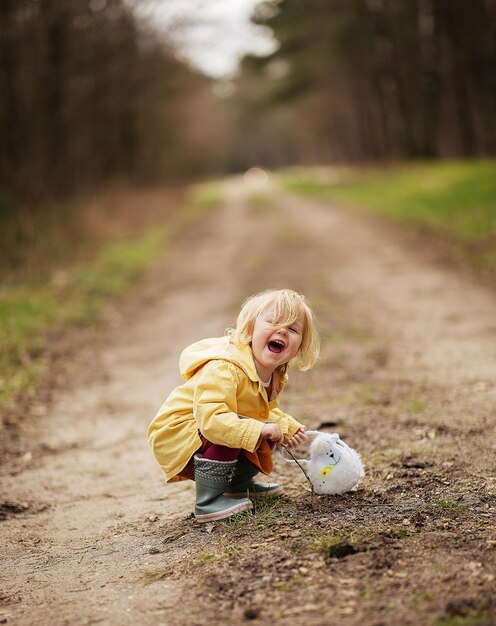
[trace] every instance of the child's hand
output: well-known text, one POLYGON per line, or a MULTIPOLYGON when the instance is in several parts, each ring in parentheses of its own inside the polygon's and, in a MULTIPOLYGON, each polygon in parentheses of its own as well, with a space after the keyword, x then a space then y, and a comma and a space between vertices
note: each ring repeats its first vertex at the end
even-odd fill
POLYGON ((305 426, 301 426, 298 430, 293 436, 287 443, 288 447, 293 448, 298 446, 302 444, 307 438, 307 437, 305 433, 306 428, 305 426))
POLYGON ((274 423, 268 423, 263 426, 261 433, 262 438, 267 439, 274 442, 276 446, 280 446, 284 442, 284 438, 280 429, 278 425, 274 423))

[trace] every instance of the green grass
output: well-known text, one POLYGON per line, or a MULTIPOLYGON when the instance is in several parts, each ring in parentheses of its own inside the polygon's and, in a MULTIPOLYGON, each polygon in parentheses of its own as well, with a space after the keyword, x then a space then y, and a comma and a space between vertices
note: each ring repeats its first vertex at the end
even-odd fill
MULTIPOLYGON (((138 236, 119 240, 101 242, 88 260, 63 266, 54 272, 47 272, 33 280, 11 281, 7 279, 0 289, 0 406, 15 393, 34 386, 42 369, 40 357, 46 345, 46 334, 50 331, 77 325, 86 325, 96 321, 107 299, 120 296, 130 287, 147 267, 164 251, 171 236, 204 211, 218 204, 221 200, 219 188, 210 184, 196 189, 187 205, 168 219, 138 236)), ((48 258, 46 267, 51 268, 48 258)))
POLYGON ((219 552, 208 552, 202 551, 197 554, 191 561, 193 565, 198 566, 202 566, 207 564, 218 563, 242 552, 242 548, 238 546, 226 546, 221 544, 219 552))
POLYGON ((288 190, 358 208, 366 209, 417 228, 424 228, 446 235, 472 257, 473 264, 482 269, 496 269, 496 161, 492 160, 468 161, 437 161, 406 164, 388 168, 351 169, 327 168, 289 170, 280 175, 281 184, 288 190))
POLYGON ((337 531, 331 534, 321 534, 320 536, 314 537, 310 543, 310 549, 323 554, 327 555, 331 549, 338 545, 343 541, 343 537, 341 532, 337 531))
POLYGON ((44 334, 50 329, 90 323, 96 318, 106 300, 123 293, 166 245, 168 231, 163 227, 133 240, 109 243, 102 247, 91 262, 76 265, 60 274, 58 279, 6 288, 0 293, 0 365, 2 373, 0 379, 0 400, 34 383, 39 369, 37 358, 44 346, 44 334))
POLYGON ((448 511, 465 511, 469 508, 464 503, 457 502, 449 498, 439 498, 434 502, 434 506, 438 509, 448 511))
POLYGON ((410 412, 415 413, 419 413, 425 410, 427 405, 424 401, 418 398, 412 398, 410 397, 408 402, 407 409, 410 412))

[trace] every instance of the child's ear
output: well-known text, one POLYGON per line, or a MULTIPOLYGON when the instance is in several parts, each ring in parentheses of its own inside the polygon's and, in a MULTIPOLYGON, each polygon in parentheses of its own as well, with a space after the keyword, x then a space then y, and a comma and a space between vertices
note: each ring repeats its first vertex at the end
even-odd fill
POLYGON ((251 343, 253 336, 254 323, 253 321, 246 325, 245 333, 244 333, 248 343, 251 343))

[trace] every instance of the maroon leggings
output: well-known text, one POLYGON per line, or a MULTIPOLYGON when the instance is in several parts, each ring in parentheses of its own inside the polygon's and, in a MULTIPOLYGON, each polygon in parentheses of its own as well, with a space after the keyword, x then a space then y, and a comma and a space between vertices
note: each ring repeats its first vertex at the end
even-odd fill
POLYGON ((233 461, 237 459, 241 451, 240 449, 230 448, 229 447, 215 444, 211 444, 203 454, 203 457, 207 459, 219 461, 233 461))
MULTIPOLYGON (((237 459, 240 454, 241 450, 221 445, 215 444, 211 444, 203 454, 203 457, 207 459, 219 461, 233 461, 237 459)), ((274 446, 274 442, 268 441, 271 450, 274 446)))

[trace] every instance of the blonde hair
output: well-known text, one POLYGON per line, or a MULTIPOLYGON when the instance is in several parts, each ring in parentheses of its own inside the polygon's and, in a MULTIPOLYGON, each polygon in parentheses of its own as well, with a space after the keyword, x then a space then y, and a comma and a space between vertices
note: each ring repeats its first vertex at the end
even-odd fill
MULTIPOLYGON (((234 329, 230 329, 230 334, 234 335, 239 342, 248 344, 251 342, 255 320, 270 307, 273 313, 273 324, 285 326, 293 324, 302 313, 304 320, 304 325, 302 331, 302 341, 296 358, 297 368, 302 371, 310 369, 318 359, 320 348, 320 338, 316 327, 315 316, 304 296, 290 289, 283 289, 277 290, 269 289, 247 298, 243 303, 234 329)), ((286 365, 281 368, 286 371, 286 365)))

